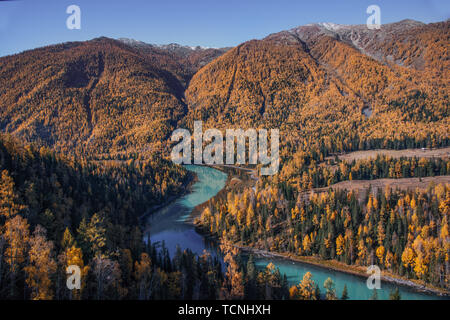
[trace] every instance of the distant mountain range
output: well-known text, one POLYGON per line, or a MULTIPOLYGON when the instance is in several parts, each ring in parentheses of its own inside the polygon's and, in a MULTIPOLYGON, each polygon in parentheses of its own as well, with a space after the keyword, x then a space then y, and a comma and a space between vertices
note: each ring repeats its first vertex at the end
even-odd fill
POLYGON ((154 50, 154 49, 163 51, 174 56, 174 59, 178 60, 189 68, 193 74, 201 67, 207 64, 230 49, 229 47, 223 48, 215 48, 196 46, 186 46, 174 43, 162 45, 152 44, 148 44, 144 42, 132 39, 124 38, 119 38, 118 40, 143 52, 154 50))
POLYGON ((161 45, 147 44, 136 40, 99 38, 83 42, 72 42, 40 48, 0 58, 0 130, 17 136, 24 140, 37 142, 63 152, 75 152, 89 155, 113 157, 133 152, 143 154, 167 148, 166 141, 175 128, 181 126, 191 127, 194 120, 201 119, 209 126, 220 127, 236 126, 279 127, 283 133, 282 145, 292 152, 327 136, 339 145, 351 134, 357 134, 364 145, 375 139, 401 140, 406 137, 416 138, 431 137, 437 141, 448 139, 449 115, 449 22, 424 24, 410 19, 396 23, 383 25, 380 30, 370 30, 364 25, 353 26, 322 23, 307 25, 272 34, 261 40, 251 40, 232 48, 207 48, 182 46, 177 44, 161 45))

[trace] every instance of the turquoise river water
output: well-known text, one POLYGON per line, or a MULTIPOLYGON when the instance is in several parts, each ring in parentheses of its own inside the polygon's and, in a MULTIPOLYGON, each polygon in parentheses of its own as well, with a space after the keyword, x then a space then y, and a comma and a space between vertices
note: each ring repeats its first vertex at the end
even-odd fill
MULTIPOLYGON (((147 229, 152 243, 163 242, 171 255, 175 252, 177 245, 182 249, 190 249, 194 252, 200 254, 205 250, 210 251, 215 256, 217 251, 213 244, 195 231, 194 227, 186 222, 193 208, 215 196, 225 185, 227 178, 226 174, 218 170, 209 167, 188 165, 187 169, 196 173, 198 181, 193 184, 191 192, 179 198, 172 203, 150 215, 147 229)), ((346 283, 350 299, 366 300, 372 296, 373 292, 366 285, 367 278, 353 275, 307 264, 279 258, 255 257, 255 263, 259 269, 263 269, 271 262, 280 269, 281 273, 286 275, 290 285, 299 283, 307 271, 311 272, 315 281, 324 292, 323 283, 329 277, 335 282, 337 296, 341 295, 344 285, 346 283)), ((402 299, 418 300, 431 299, 442 299, 441 297, 417 292, 405 286, 398 286, 402 299)), ((382 281, 381 286, 377 293, 379 299, 388 299, 390 293, 397 285, 382 281)))

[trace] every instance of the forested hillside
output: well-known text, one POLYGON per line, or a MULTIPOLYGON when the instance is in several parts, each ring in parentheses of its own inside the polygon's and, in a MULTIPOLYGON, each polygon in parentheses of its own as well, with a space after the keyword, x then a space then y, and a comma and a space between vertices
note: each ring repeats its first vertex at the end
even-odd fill
POLYGON ((340 181, 368 180, 449 175, 448 157, 430 159, 378 157, 348 162, 339 160, 337 154, 358 150, 448 147, 449 143, 449 62, 448 55, 450 22, 445 22, 427 25, 409 20, 382 26, 381 30, 369 30, 364 26, 346 26, 331 24, 313 24, 270 35, 264 39, 248 41, 229 51, 195 74, 186 92, 189 113, 184 123, 192 127, 192 121, 202 119, 209 127, 280 128, 281 158, 281 173, 262 180, 255 190, 235 191, 217 199, 206 208, 197 222, 205 232, 239 245, 297 256, 313 257, 358 266, 378 265, 387 272, 448 289, 449 285, 448 185, 432 185, 426 190, 392 190, 388 187, 378 190, 368 190, 362 195, 346 190, 323 192, 324 188, 340 181), (322 188, 319 195, 314 188, 322 188))
POLYGON ((171 195, 179 193, 189 177, 184 169, 172 166, 158 159, 101 166, 60 156, 49 150, 31 145, 24 146, 7 136, 0 136, 0 299, 207 299, 248 297, 268 299, 288 297, 286 280, 273 268, 257 272, 252 262, 245 264, 237 259, 235 250, 225 243, 222 248, 231 267, 224 273, 218 261, 207 254, 198 257, 188 250, 178 252, 171 258, 164 246, 158 248, 144 241, 139 217, 153 205, 162 201, 171 195), (74 264, 81 268, 81 290, 71 291, 66 288, 66 267, 74 264), (236 274, 241 277, 231 285, 232 277, 236 274))
POLYGON ((308 274, 302 283, 288 291, 286 279, 271 265, 257 273, 253 260, 242 261, 235 244, 300 256, 310 256, 356 266, 379 265, 386 272, 449 290, 449 185, 431 185, 425 190, 368 189, 362 197, 351 190, 334 190, 333 185, 343 181, 433 177, 450 175, 449 155, 427 158, 378 156, 346 161, 339 157, 342 153, 361 150, 422 148, 413 153, 449 146, 449 69, 450 21, 428 24, 408 20, 382 26, 381 30, 369 30, 364 26, 347 26, 325 23, 302 26, 270 35, 260 40, 251 40, 230 49, 207 49, 170 45, 163 46, 146 44, 135 40, 99 38, 88 41, 59 44, 0 58, 0 299, 107 299, 159 299, 228 298, 275 299, 294 298, 317 299, 322 297, 308 274), (252 128, 280 129, 280 170, 277 175, 250 179, 256 186, 243 190, 228 189, 207 205, 196 224, 220 240, 226 268, 208 254, 198 256, 187 250, 169 258, 168 250, 143 241, 140 217, 150 209, 182 193, 192 178, 186 170, 167 160, 171 150, 170 136, 176 128, 193 128, 193 121, 203 120, 203 129, 252 128), (82 267, 83 289, 73 296, 65 285, 65 268, 72 263, 82 267))
POLYGON ((287 160, 303 156, 303 151, 324 157, 333 152, 379 148, 435 147, 448 145, 448 60, 449 22, 427 24, 411 21, 403 21, 383 26, 381 30, 368 30, 362 26, 344 26, 329 24, 315 24, 273 34, 261 40, 251 40, 229 50, 192 48, 177 45, 157 46, 127 39, 116 40, 101 38, 85 42, 69 43, 37 49, 0 59, 0 129, 30 141, 38 142, 60 151, 115 158, 131 153, 150 154, 156 150, 168 151, 167 140, 174 129, 181 126, 191 127, 194 120, 204 120, 207 126, 224 128, 229 126, 281 128, 282 156, 287 160))
POLYGON ((0 129, 28 141, 36 142, 53 148, 57 151, 104 157, 124 157, 128 153, 150 154, 162 148, 162 144, 170 135, 177 123, 186 112, 186 106, 183 99, 185 86, 200 64, 223 52, 221 51, 195 51, 184 56, 164 49, 147 46, 143 48, 127 45, 119 41, 106 38, 99 38, 91 41, 64 44, 46 47, 29 51, 16 55, 0 58, 0 129))
POLYGON ((195 74, 186 92, 189 113, 185 122, 192 127, 192 120, 202 119, 208 126, 280 128, 284 179, 294 180, 301 167, 310 164, 312 160, 321 161, 331 153, 379 148, 399 149, 419 147, 432 147, 447 146, 449 141, 448 130, 449 124, 448 69, 449 22, 428 25, 404 21, 396 24, 383 26, 380 31, 370 31, 358 26, 334 26, 335 31, 320 24, 301 27, 271 35, 262 40, 254 40, 241 44, 215 60, 195 74), (361 31, 378 51, 376 59, 357 43, 350 40, 352 36, 361 38, 361 31), (350 34, 346 40, 344 34, 350 34), (380 53, 385 53, 383 60, 380 53))
POLYGON ((206 208, 197 222, 205 231, 225 240, 245 246, 276 252, 292 254, 298 256, 315 256, 325 260, 333 259, 349 265, 367 266, 376 264, 383 270, 412 279, 417 279, 448 290, 450 285, 449 252, 449 216, 450 192, 449 185, 431 186, 425 191, 380 190, 375 195, 368 190, 364 200, 359 202, 354 192, 331 190, 327 193, 317 194, 313 193, 306 199, 297 193, 289 193, 281 188, 265 185, 255 190, 248 189, 241 193, 228 193, 226 198, 219 199, 206 208))

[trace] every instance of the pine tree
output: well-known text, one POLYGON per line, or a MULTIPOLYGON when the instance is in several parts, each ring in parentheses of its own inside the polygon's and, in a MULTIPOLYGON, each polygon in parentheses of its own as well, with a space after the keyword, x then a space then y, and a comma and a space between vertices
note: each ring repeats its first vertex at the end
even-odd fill
POLYGON ((390 300, 401 300, 401 296, 399 290, 399 288, 396 288, 396 289, 390 292, 389 297, 390 300))
POLYGON ((14 217, 18 213, 26 207, 19 204, 17 195, 15 192, 15 185, 13 180, 9 174, 8 170, 2 170, 0 178, 0 216, 6 217, 6 219, 14 217))
POLYGON ((347 286, 345 283, 342 293, 341 300, 348 300, 349 298, 348 293, 347 286))
POLYGON ((64 232, 62 241, 61 242, 61 246, 64 250, 65 249, 72 247, 74 244, 75 246, 75 241, 69 229, 67 227, 64 232))
POLYGON ((12 298, 16 298, 17 289, 16 286, 16 280, 18 275, 21 270, 21 266, 24 262, 27 256, 29 237, 29 225, 27 219, 22 218, 19 214, 7 220, 4 227, 5 229, 5 237, 7 244, 7 248, 5 252, 5 260, 9 266, 10 278, 10 295, 12 298))
POLYGON ((370 300, 378 300, 378 296, 377 289, 373 289, 373 293, 371 297, 370 296, 370 300))

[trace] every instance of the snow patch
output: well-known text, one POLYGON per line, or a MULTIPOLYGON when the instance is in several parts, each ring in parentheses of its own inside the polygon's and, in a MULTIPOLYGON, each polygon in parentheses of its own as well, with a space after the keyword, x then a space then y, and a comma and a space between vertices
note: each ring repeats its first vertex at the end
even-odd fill
POLYGON ((347 25, 342 25, 329 22, 321 22, 323 23, 318 23, 318 25, 330 31, 331 31, 335 32, 347 27, 347 25))

